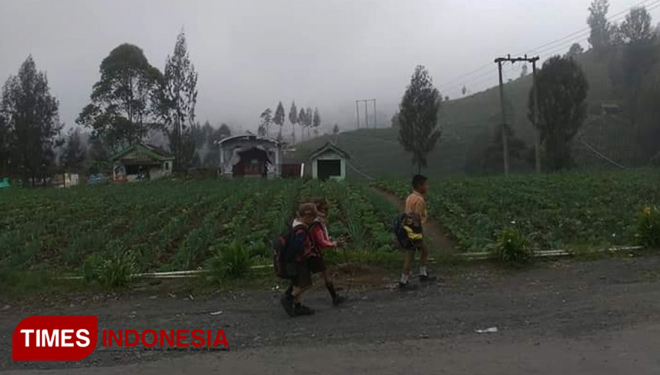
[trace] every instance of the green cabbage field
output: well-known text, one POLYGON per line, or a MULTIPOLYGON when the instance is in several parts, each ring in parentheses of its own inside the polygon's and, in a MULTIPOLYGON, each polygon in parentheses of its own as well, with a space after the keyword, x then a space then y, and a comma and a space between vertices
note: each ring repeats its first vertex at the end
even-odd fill
MULTIPOLYGON (((330 217, 330 232, 347 243, 352 256, 367 261, 386 253, 396 257, 390 225, 400 210, 375 189, 386 191, 403 198, 410 192, 409 182, 403 179, 385 180, 374 183, 326 182, 303 180, 235 180, 178 181, 174 180, 113 186, 86 186, 67 189, 6 189, 0 192, 0 274, 10 272, 43 271, 81 275, 118 256, 130 255, 130 272, 188 270, 222 266, 227 263, 269 264, 271 260, 270 244, 287 227, 298 204, 313 196, 324 196, 335 205, 330 217)), ((597 248, 614 245, 634 245, 637 241, 637 219, 644 207, 660 205, 660 173, 654 169, 621 172, 487 177, 483 178, 432 178, 428 199, 432 216, 441 223, 460 251, 473 252, 483 251, 492 245, 498 231, 515 226, 536 248, 541 250, 577 247, 597 248)), ((121 271, 121 258, 116 270, 108 270, 110 274, 121 271)))
POLYGON ((130 254, 135 266, 134 272, 185 270, 203 268, 211 257, 222 255, 223 249, 237 247, 245 250, 253 263, 269 263, 271 254, 270 244, 288 225, 299 202, 321 195, 329 199, 336 208, 331 212, 330 229, 336 237, 343 237, 353 249, 368 252, 392 249, 388 225, 396 210, 363 185, 294 180, 238 180, 168 181, 110 186, 79 187, 67 189, 6 189, 0 196, 0 270, 55 270, 80 274, 87 262, 101 261, 117 254, 130 254))
MULTIPOLYGON (((631 171, 592 173, 566 173, 542 175, 523 175, 474 178, 431 179, 431 191, 428 198, 431 215, 441 223, 455 240, 461 251, 477 252, 482 251, 494 241, 495 233, 508 227, 515 227, 532 242, 534 248, 541 250, 560 249, 573 247, 594 248, 621 245, 633 245, 637 243, 636 232, 638 218, 643 208, 660 204, 660 172, 656 170, 637 170, 631 171)), ((378 182, 378 186, 403 198, 410 190, 408 182, 399 180, 378 182)))

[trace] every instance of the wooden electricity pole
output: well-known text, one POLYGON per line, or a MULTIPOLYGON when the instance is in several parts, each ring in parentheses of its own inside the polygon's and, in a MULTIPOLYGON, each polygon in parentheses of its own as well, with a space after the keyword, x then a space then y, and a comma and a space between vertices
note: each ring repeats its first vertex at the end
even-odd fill
MULTIPOLYGON (((504 93, 504 88, 502 70, 502 64, 505 62, 509 62, 513 63, 518 62, 531 62, 533 66, 533 74, 534 86, 533 90, 534 109, 533 124, 536 129, 539 120, 538 113, 538 91, 536 79, 536 63, 539 59, 539 56, 529 58, 526 56, 517 58, 513 58, 509 55, 506 57, 496 58, 494 62, 498 64, 499 80, 500 95, 502 119, 502 130, 503 152, 504 154, 503 159, 505 175, 508 175, 509 171, 508 145, 507 122, 504 93)), ((535 145, 535 160, 536 170, 539 174, 541 170, 540 159, 540 136, 538 136, 535 145)))
POLYGON ((356 109, 357 127, 358 131, 360 128, 360 121, 359 106, 359 102, 360 101, 356 100, 356 109))
POLYGON ((537 135, 535 145, 535 165, 537 173, 541 173, 541 158, 540 151, 541 139, 539 125, 539 117, 538 94, 538 90, 536 68, 536 61, 540 58, 536 57, 537 58, 532 59, 533 75, 533 82, 534 118, 534 124, 533 124, 537 131, 537 135))
POLYGON ((499 58, 495 60, 498 65, 499 81, 500 103, 501 101, 502 131, 503 155, 504 171, 505 175, 509 175, 509 162, 508 158, 509 154, 508 149, 508 138, 506 120, 506 109, 504 95, 503 77, 502 70, 502 62, 505 61, 503 58, 499 58))

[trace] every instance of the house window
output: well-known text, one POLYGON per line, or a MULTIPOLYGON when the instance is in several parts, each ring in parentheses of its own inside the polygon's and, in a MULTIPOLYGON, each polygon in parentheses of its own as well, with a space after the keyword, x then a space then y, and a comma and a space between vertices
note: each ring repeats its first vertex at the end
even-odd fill
POLYGON ((166 170, 169 169, 169 164, 167 161, 165 164, 165 168, 166 170))

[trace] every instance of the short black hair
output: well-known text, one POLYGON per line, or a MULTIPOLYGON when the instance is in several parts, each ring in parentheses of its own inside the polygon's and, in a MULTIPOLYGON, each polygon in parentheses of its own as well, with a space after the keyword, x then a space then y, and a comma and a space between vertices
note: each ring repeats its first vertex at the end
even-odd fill
POLYGON ((413 188, 416 189, 418 188, 428 181, 428 178, 425 176, 418 174, 414 176, 413 175, 412 184, 413 188))

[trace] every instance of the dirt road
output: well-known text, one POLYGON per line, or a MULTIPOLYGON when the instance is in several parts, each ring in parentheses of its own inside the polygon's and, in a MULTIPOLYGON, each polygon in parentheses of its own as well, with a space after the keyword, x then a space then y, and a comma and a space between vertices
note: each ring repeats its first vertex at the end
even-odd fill
POLYGON ((407 293, 382 288, 373 290, 351 290, 351 303, 339 308, 332 308, 324 291, 319 289, 309 295, 308 304, 319 309, 316 316, 294 319, 286 317, 278 304, 278 292, 268 291, 219 295, 204 299, 179 296, 134 294, 116 299, 99 301, 83 300, 60 301, 51 307, 15 305, 0 311, 0 369, 13 374, 179 374, 183 373, 276 374, 298 373, 321 374, 426 374, 430 373, 491 374, 525 373, 530 374, 656 374, 660 372, 660 256, 645 256, 638 258, 619 258, 588 262, 561 261, 542 264, 525 271, 507 271, 485 265, 445 270, 446 282, 407 293), (15 363, 11 361, 11 334, 18 321, 31 314, 94 314, 99 316, 99 328, 128 329, 224 329, 232 351, 203 354, 144 352, 140 350, 110 350, 101 347, 81 363, 15 363), (475 329, 498 327, 498 333, 478 334, 475 329))

